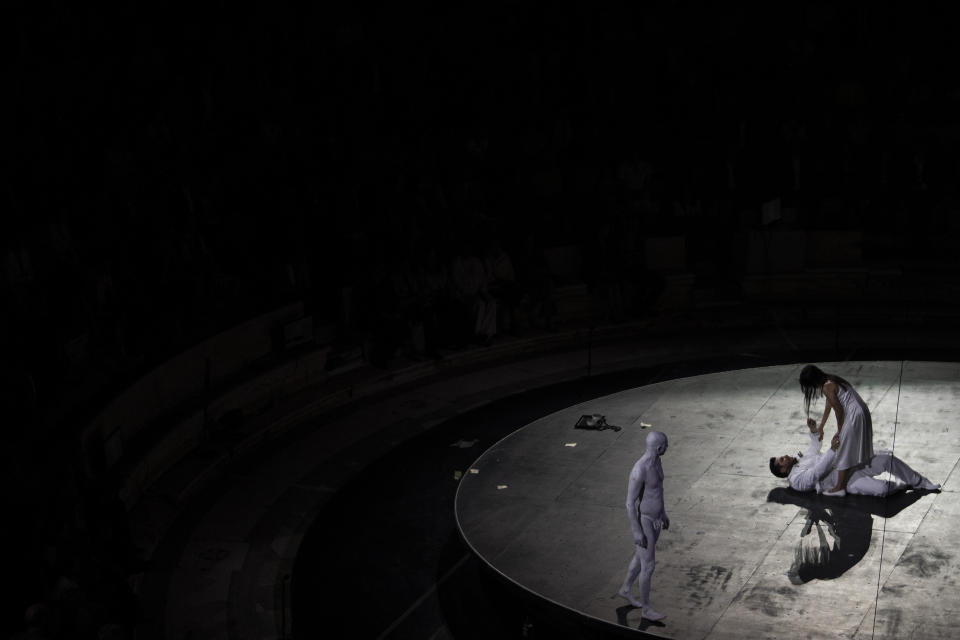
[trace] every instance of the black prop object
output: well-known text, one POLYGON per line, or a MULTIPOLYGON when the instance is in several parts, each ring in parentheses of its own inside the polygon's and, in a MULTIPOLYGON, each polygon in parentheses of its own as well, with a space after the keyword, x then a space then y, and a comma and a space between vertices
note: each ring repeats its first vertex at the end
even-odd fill
POLYGON ((582 415, 576 423, 575 428, 579 429, 596 430, 604 430, 611 429, 617 432, 621 430, 620 426, 611 425, 607 423, 605 416, 598 414, 593 414, 591 415, 582 415))

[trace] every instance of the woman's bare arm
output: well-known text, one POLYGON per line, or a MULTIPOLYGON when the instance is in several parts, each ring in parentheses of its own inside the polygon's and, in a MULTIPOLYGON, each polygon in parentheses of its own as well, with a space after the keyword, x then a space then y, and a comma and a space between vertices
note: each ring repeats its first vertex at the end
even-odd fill
POLYGON ((826 407, 821 425, 821 429, 824 427, 828 417, 831 406, 835 413, 837 424, 837 434, 841 431, 844 420, 844 411, 842 405, 839 400, 837 394, 837 384, 831 381, 827 381, 823 387, 823 391, 826 407))
POLYGON ((821 440, 824 428, 830 414, 832 407, 831 402, 826 398, 824 411, 818 430, 821 440))

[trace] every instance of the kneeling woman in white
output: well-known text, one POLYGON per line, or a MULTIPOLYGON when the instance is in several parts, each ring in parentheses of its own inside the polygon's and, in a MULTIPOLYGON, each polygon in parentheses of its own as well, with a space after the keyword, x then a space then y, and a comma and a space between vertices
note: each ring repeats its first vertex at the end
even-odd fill
POLYGON ((870 411, 862 399, 846 380, 834 374, 827 374, 814 365, 806 365, 800 373, 799 381, 804 397, 804 404, 808 417, 811 401, 822 395, 825 399, 825 408, 819 427, 820 438, 831 411, 835 411, 839 438, 839 443, 834 464, 837 470, 836 483, 829 488, 822 491, 827 496, 844 496, 851 473, 859 467, 866 465, 874 456, 872 425, 870 411))

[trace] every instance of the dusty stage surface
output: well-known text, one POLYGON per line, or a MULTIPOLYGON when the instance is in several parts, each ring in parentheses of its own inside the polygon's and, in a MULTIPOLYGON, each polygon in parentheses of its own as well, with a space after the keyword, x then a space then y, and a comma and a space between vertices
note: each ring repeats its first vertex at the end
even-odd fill
MULTIPOLYGON (((960 623, 958 471, 960 446, 960 363, 896 362, 817 363, 826 371, 844 376, 858 391, 872 412, 875 450, 887 449, 944 488, 941 493, 910 491, 888 499, 860 497, 828 498, 786 490, 786 481, 770 475, 768 458, 804 450, 809 442, 797 379, 802 364, 748 369, 685 378, 633 389, 578 404, 530 423, 487 450, 464 476, 457 492, 456 515, 464 539, 490 567, 538 596, 593 618, 671 638, 953 638, 960 623), (634 550, 624 504, 629 470, 645 448, 645 436, 652 429, 667 433, 670 447, 663 459, 666 506, 672 525, 660 535, 651 599, 653 606, 668 616, 661 623, 649 623, 616 595, 634 550), (589 431, 573 428, 583 414, 601 414, 622 430, 589 431)), ((832 415, 823 446, 837 429, 832 415)), ((823 408, 822 399, 810 411, 819 419, 823 408)))

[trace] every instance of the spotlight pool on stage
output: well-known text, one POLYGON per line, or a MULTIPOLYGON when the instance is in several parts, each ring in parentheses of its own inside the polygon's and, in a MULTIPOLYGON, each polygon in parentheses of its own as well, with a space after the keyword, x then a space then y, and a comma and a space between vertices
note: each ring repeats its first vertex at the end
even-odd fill
MULTIPOLYGON (((671 638, 813 637, 818 638, 954 638, 960 623, 960 551, 957 463, 960 458, 960 364, 906 361, 816 363, 824 370, 844 377, 857 389, 872 413, 875 450, 889 449, 931 480, 943 484, 943 492, 907 492, 891 499, 855 497, 827 498, 784 490, 787 482, 769 474, 768 458, 805 450, 808 438, 798 377, 804 363, 730 371, 662 382, 593 399, 543 417, 519 429, 484 452, 460 481, 455 503, 457 523, 466 544, 496 573, 557 610, 599 623, 671 638), (616 595, 634 550, 625 505, 628 472, 645 447, 645 436, 651 429, 667 433, 670 448, 663 458, 665 501, 672 525, 660 535, 650 603, 668 617, 652 624, 616 595), (600 413, 621 431, 574 429, 578 418, 600 413)), ((831 415, 824 447, 837 427, 831 415)), ((823 409, 822 399, 810 411, 819 419, 823 409)))

